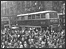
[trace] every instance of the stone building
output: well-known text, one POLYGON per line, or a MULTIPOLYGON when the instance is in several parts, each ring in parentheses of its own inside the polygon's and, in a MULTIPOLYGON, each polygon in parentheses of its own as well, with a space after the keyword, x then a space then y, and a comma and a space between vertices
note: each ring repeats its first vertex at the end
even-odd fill
POLYGON ((59 3, 59 1, 8 1, 1 4, 1 16, 14 16, 15 15, 15 16, 19 14, 22 14, 22 13, 30 13, 30 12, 42 11, 42 10, 55 10, 55 11, 58 11, 59 10, 60 11, 60 9, 59 9, 61 6, 59 6, 59 4, 61 5, 61 3, 59 3), (57 5, 56 4, 57 4, 57 5), (58 7, 59 7, 59 8, 58 7))

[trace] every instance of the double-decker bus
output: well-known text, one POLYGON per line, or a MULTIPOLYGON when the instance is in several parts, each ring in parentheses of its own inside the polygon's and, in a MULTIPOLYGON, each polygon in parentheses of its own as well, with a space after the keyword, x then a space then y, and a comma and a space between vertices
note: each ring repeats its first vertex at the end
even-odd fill
POLYGON ((54 26, 52 27, 60 25, 59 24, 59 17, 56 11, 46 10, 48 11, 42 11, 30 13, 25 14, 21 14, 17 15, 17 23, 20 27, 22 25, 25 26, 38 26, 45 27, 54 26))

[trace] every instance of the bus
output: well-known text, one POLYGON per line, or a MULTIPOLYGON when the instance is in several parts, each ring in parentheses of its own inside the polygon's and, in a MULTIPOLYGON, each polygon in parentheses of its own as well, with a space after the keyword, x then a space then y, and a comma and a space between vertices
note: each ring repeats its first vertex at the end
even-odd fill
POLYGON ((57 12, 55 11, 48 10, 46 11, 42 11, 30 13, 22 14, 17 15, 17 24, 21 26, 23 25, 24 26, 38 26, 45 27, 54 26, 58 26, 59 24, 59 17, 57 12))

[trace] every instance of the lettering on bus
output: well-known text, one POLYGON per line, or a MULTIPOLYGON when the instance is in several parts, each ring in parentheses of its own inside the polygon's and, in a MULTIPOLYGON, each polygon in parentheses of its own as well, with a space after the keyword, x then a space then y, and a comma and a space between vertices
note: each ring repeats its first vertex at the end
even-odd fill
POLYGON ((45 24, 45 22, 41 22, 41 24, 45 24))

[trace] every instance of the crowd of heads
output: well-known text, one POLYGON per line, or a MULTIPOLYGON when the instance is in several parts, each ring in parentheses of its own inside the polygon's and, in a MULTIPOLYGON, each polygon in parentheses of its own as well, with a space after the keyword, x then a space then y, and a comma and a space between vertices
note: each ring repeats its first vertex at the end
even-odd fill
POLYGON ((21 30, 17 29, 3 28, 5 29, 1 30, 1 47, 4 48, 65 48, 65 30, 63 30, 60 32, 56 32, 52 31, 51 33, 48 29, 46 31, 44 28, 42 32, 40 28, 33 28, 19 29, 21 30))

